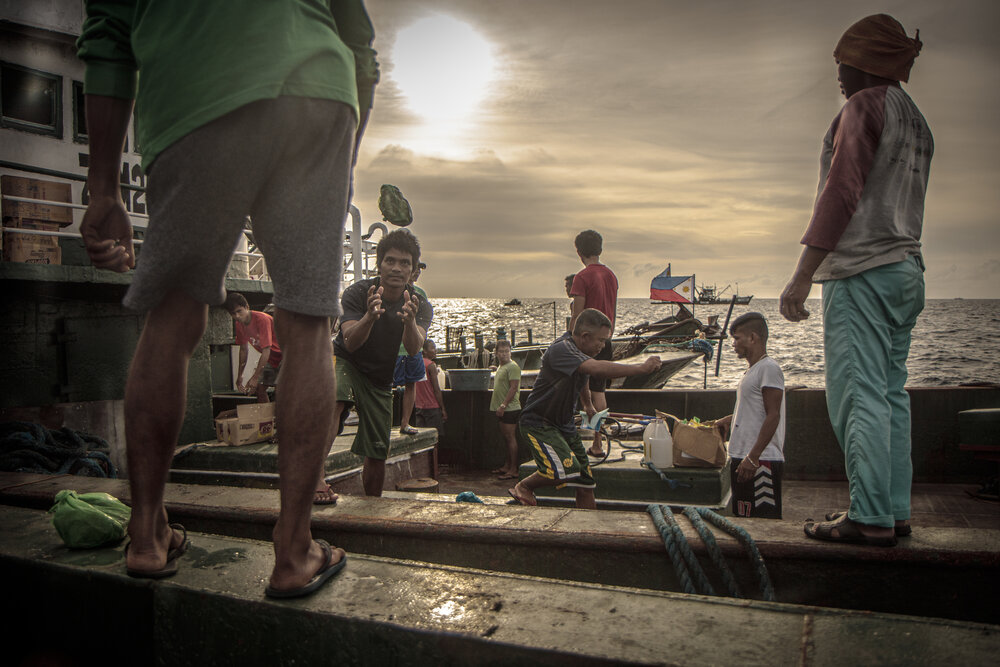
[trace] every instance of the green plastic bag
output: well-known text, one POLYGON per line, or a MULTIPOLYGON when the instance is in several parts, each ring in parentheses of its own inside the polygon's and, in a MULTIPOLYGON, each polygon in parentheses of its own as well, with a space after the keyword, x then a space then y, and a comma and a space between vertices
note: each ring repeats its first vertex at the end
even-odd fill
POLYGON ((413 219, 412 212, 410 205, 401 192, 398 187, 388 184, 383 184, 380 189, 380 193, 378 205, 384 219, 394 225, 404 227, 412 223, 413 219))
POLYGON ((92 493, 78 494, 75 490, 63 490, 57 493, 54 506, 50 510, 53 525, 65 544, 71 548, 93 548, 121 541, 124 537, 131 512, 129 507, 116 498, 106 493, 92 493))

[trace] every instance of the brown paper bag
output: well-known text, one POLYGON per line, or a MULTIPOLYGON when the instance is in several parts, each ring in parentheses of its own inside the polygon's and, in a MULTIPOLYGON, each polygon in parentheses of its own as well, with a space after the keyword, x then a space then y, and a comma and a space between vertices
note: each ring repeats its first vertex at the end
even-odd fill
POLYGON ((673 466, 680 467, 713 467, 718 468, 725 465, 728 457, 725 443, 713 420, 694 424, 686 423, 672 415, 656 410, 656 417, 661 418, 670 418, 675 422, 672 430, 673 450, 673 466))

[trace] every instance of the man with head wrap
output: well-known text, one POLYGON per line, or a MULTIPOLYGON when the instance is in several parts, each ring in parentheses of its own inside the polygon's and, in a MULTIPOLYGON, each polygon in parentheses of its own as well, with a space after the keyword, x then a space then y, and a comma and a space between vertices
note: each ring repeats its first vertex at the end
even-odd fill
POLYGON ((847 30, 834 51, 841 88, 847 100, 824 139, 819 188, 812 219, 801 241, 804 247, 795 272, 781 295, 781 314, 792 322, 809 317, 804 305, 813 281, 822 284, 827 401, 831 422, 844 452, 851 498, 849 511, 828 513, 826 522, 805 524, 806 535, 822 540, 894 546, 897 536, 909 535, 911 477, 909 399, 904 387, 911 332, 924 301, 923 261, 920 248, 924 203, 933 144, 931 133, 918 108, 901 88, 922 45, 918 38, 909 38, 898 21, 882 13, 862 19, 847 30))

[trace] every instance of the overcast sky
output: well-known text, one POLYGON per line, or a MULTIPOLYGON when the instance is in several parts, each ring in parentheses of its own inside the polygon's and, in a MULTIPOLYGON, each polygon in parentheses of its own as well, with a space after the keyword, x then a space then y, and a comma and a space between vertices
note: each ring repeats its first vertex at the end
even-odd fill
POLYGON ((376 204, 381 183, 398 185, 415 211, 411 230, 419 237, 428 267, 420 283, 434 296, 552 297, 561 293, 564 276, 581 268, 572 244, 576 232, 593 227, 605 237, 603 261, 617 272, 622 297, 647 297, 650 278, 671 262, 675 274, 696 274, 699 283, 738 284, 741 293, 771 298, 779 294, 795 264, 816 191, 821 140, 842 103, 832 51, 844 29, 866 15, 885 11, 900 20, 911 37, 919 27, 924 46, 905 88, 925 114, 935 139, 923 236, 929 297, 999 297, 1000 134, 996 127, 1000 98, 1000 3, 983 1, 897 0, 884 2, 791 0, 618 0, 367 0, 383 75, 356 171, 356 200, 366 224, 381 219, 376 204))

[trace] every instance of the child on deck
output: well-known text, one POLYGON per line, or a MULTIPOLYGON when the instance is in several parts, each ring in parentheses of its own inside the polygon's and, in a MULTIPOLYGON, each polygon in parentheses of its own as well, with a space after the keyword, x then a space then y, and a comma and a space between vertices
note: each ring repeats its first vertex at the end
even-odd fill
POLYGON ((783 449, 785 430, 784 378, 781 368, 766 352, 768 329, 763 314, 748 312, 738 317, 730 327, 734 350, 738 357, 747 360, 749 367, 738 386, 735 413, 718 420, 717 425, 723 432, 724 438, 728 431, 733 512, 736 516, 781 519, 781 481, 784 458, 783 449))
POLYGON ((439 380, 439 369, 435 362, 436 358, 436 344, 429 338, 423 342, 422 352, 425 374, 424 378, 415 384, 415 419, 417 427, 432 427, 437 429, 439 437, 443 434, 443 423, 448 419, 439 380))
POLYGON ((595 483, 587 455, 574 421, 580 392, 591 376, 607 379, 651 373, 659 369, 661 362, 658 356, 649 357, 641 364, 623 364, 594 358, 605 346, 611 335, 611 320, 599 310, 587 308, 583 310, 576 319, 572 333, 568 332, 551 344, 543 357, 541 370, 523 409, 519 424, 520 434, 530 446, 537 470, 507 491, 520 504, 536 506, 535 489, 545 486, 576 486, 576 507, 596 510, 595 483))
POLYGON ((511 358, 511 346, 509 340, 501 339, 496 342, 497 366, 490 406, 490 410, 495 413, 499 421, 499 428, 506 447, 506 465, 491 472, 500 475, 499 479, 516 479, 518 475, 518 445, 516 437, 516 430, 521 411, 519 397, 521 369, 511 358))

